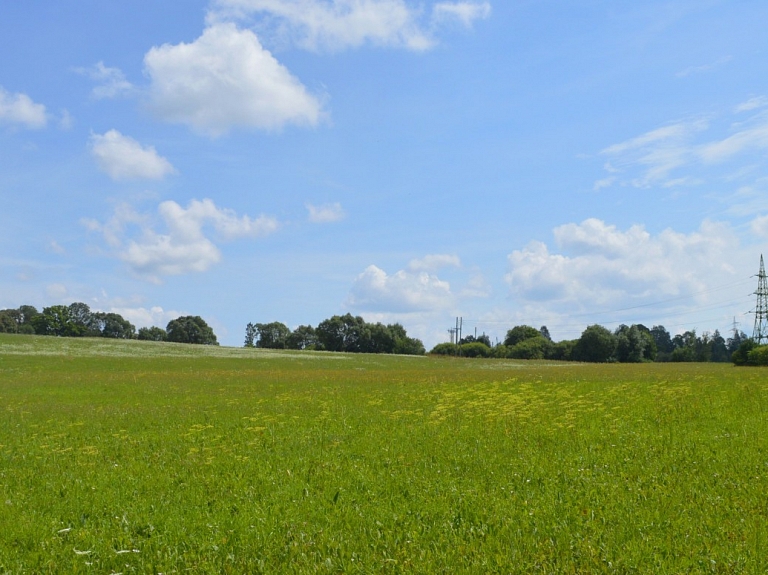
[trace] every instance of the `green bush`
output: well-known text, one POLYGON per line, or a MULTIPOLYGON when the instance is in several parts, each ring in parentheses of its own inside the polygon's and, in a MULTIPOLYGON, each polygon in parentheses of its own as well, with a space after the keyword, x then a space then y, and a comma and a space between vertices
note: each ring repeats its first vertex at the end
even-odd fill
POLYGON ((734 351, 731 357, 732 362, 737 366, 751 365, 750 360, 750 353, 758 347, 757 343, 753 339, 748 339, 743 341, 736 351, 734 351))
POLYGON ((466 357, 478 357, 487 358, 491 356, 491 348, 485 344, 480 342, 473 342, 471 343, 460 345, 460 355, 466 357))
POLYGON ((430 352, 430 354, 439 355, 450 356, 457 355, 457 345, 450 343, 440 343, 435 346, 430 352))
POLYGON ((516 359, 524 359, 528 360, 537 359, 544 359, 549 353, 553 345, 552 342, 541 336, 525 339, 520 341, 509 349, 509 357, 516 359))
POLYGON ((768 345, 764 345, 753 348, 748 354, 748 365, 761 366, 768 366, 768 345))

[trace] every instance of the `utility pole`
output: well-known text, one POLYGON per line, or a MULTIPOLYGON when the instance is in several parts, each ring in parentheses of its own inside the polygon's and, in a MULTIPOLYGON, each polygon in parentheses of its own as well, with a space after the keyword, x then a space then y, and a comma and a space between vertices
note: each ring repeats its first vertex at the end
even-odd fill
POLYGON ((758 276, 758 287, 755 293, 757 297, 755 312, 755 321, 752 338, 758 345, 768 344, 768 283, 764 266, 763 257, 761 253, 760 264, 760 270, 758 276))

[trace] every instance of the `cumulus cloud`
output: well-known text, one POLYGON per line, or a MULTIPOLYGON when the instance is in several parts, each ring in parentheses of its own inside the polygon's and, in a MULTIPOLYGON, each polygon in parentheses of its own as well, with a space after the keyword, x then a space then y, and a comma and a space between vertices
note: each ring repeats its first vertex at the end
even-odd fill
POLYGON ((425 271, 417 272, 409 270, 401 270, 391 275, 374 265, 370 265, 357 277, 346 302, 350 308, 373 312, 403 313, 432 311, 449 308, 455 302, 449 283, 425 271))
POLYGON ((20 125, 20 126, 31 129, 37 129, 44 128, 47 123, 47 115, 45 106, 34 102, 28 95, 21 93, 11 94, 0 86, 0 124, 20 125))
POLYGON ((100 168, 114 180, 143 178, 150 179, 161 179, 166 175, 174 173, 175 169, 168 160, 158 154, 153 146, 143 146, 133 138, 126 136, 113 129, 102 135, 92 134, 90 142, 91 152, 100 168))
POLYGON ((306 207, 309 213, 309 221, 316 223, 330 223, 339 221, 344 219, 346 215, 340 203, 327 204, 319 206, 317 206, 307 203, 306 207))
POLYGON ((92 96, 96 99, 105 99, 131 95, 135 93, 136 89, 126 78, 123 72, 118 68, 105 66, 103 62, 100 61, 90 68, 76 68, 75 71, 88 77, 97 83, 92 92, 92 96))
POLYGON ((129 206, 124 205, 117 208, 113 217, 103 225, 90 219, 82 222, 89 230, 101 232, 109 245, 116 250, 117 256, 129 265, 136 274, 155 282, 160 282, 163 276, 176 275, 205 271, 221 260, 221 253, 214 240, 229 241, 241 238, 257 238, 273 233, 278 229, 279 223, 273 218, 263 215, 253 219, 246 215, 239 216, 233 210, 218 208, 210 198, 201 201, 193 200, 185 208, 173 201, 162 202, 158 207, 158 216, 165 229, 161 233, 155 230, 155 221, 147 215, 138 213, 129 206), (132 237, 128 233, 131 228, 139 228, 139 233, 132 237), (210 231, 214 231, 214 238, 210 238, 210 231))
POLYGON ((721 283, 724 278, 732 279, 735 272, 734 254, 739 252, 739 240, 728 224, 704 221, 698 231, 685 234, 668 229, 654 236, 638 224, 623 231, 598 219, 589 219, 579 224, 567 224, 554 229, 555 240, 560 253, 552 253, 545 243, 534 241, 508 255, 509 271, 505 278, 513 295, 523 302, 545 301, 552 305, 565 305, 574 309, 625 304, 629 302, 643 302, 669 296, 691 296, 707 288, 713 281, 721 283))
POLYGON ((209 26, 198 39, 191 43, 167 44, 152 48, 145 56, 144 61, 146 72, 150 79, 149 94, 149 106, 158 117, 168 122, 185 124, 204 134, 218 136, 236 127, 266 129, 278 129, 287 124, 316 125, 322 117, 322 104, 282 65, 261 44, 253 31, 239 29, 234 23, 216 23, 209 26))

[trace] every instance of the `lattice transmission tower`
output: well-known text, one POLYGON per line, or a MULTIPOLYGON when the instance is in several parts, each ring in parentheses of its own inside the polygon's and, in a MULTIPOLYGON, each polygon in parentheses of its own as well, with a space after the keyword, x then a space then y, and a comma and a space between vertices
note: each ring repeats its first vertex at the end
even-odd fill
POLYGON ((758 276, 758 287, 755 293, 757 297, 755 312, 755 321, 752 339, 759 344, 768 344, 768 283, 764 266, 763 257, 761 254, 760 263, 760 270, 758 276))

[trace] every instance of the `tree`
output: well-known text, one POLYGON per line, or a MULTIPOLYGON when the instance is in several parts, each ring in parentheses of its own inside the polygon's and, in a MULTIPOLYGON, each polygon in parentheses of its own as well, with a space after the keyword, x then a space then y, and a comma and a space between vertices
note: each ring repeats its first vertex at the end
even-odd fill
POLYGON ((360 316, 355 317, 348 313, 343 316, 336 315, 329 319, 325 320, 318 325, 316 332, 319 341, 325 350, 332 351, 357 352, 362 351, 362 345, 368 335, 366 333, 366 325, 364 320, 360 316))
POLYGON ((715 330, 711 340, 711 347, 710 360, 714 362, 726 362, 730 360, 730 354, 728 350, 727 343, 718 330, 715 330))
POLYGON ((564 340, 559 342, 554 343, 547 357, 549 359, 563 361, 570 361, 574 360, 573 351, 579 340, 564 340))
POLYGON ((539 331, 540 335, 551 342, 552 338, 548 329, 546 325, 544 325, 540 327, 539 331))
POLYGON ((256 323, 255 327, 257 334, 256 346, 260 348, 271 349, 285 349, 287 344, 287 340, 291 332, 289 328, 284 324, 280 322, 273 322, 269 323, 256 323))
POLYGON ((619 362, 637 363, 645 361, 653 361, 656 356, 656 345, 650 330, 641 324, 630 326, 622 325, 617 329, 615 333, 617 340, 616 357, 619 362))
POLYGON ((507 332, 506 337, 503 343, 509 347, 513 346, 522 341, 542 336, 540 331, 528 325, 520 325, 513 328, 507 332))
POLYGON ((489 336, 485 334, 480 334, 482 335, 476 337, 472 335, 468 335, 460 340, 460 344, 464 344, 477 342, 482 343, 490 348, 492 344, 489 336))
POLYGON ((318 340, 315 328, 309 325, 299 325, 288 337, 286 343, 288 348, 292 349, 301 350, 316 349, 318 345, 318 340))
POLYGON ((458 346, 455 344, 446 342, 435 345, 429 353, 433 355, 455 356, 458 352, 458 346))
POLYGON ((402 338, 398 338, 395 343, 395 347, 392 353, 403 355, 424 355, 426 351, 423 343, 420 339, 407 337, 402 338))
POLYGON ((508 357, 516 359, 523 359, 527 360, 540 359, 547 357, 553 345, 551 341, 538 334, 536 337, 528 338, 520 341, 508 349, 508 357))
POLYGON ((672 338, 673 350, 670 357, 670 361, 675 362, 694 362, 699 360, 701 343, 698 338, 695 330, 690 330, 681 334, 677 334, 672 338))
POLYGON ((138 339, 146 341, 167 341, 167 334, 165 330, 155 326, 150 327, 143 327, 138 330, 138 339))
POLYGON ((18 333, 19 324, 17 320, 18 310, 7 309, 5 310, 0 310, 0 333, 18 333))
POLYGON ((732 362, 737 366, 753 365, 750 361, 750 356, 751 352, 759 347, 757 343, 752 338, 746 338, 740 345, 738 349, 734 351, 731 357, 732 362))
POLYGON ((601 363, 607 362, 611 360, 616 350, 617 344, 616 336, 607 329, 599 325, 593 325, 586 328, 579 339, 573 350, 574 359, 578 361, 601 363))
POLYGON ((108 313, 98 312, 93 314, 91 322, 101 337, 120 339, 132 339, 136 333, 134 325, 117 313, 108 313))
POLYGON ((729 355, 734 353, 740 346, 743 342, 749 339, 746 333, 742 331, 735 329, 732 336, 727 341, 727 348, 729 355))
POLYGON ((674 349, 674 345, 670 334, 663 325, 658 325, 651 328, 650 333, 654 341, 657 351, 657 359, 660 361, 669 361, 670 355, 674 349))
POLYGON ((462 356, 472 358, 477 357, 486 358, 491 356, 492 351, 490 347, 483 343, 478 341, 475 341, 461 346, 461 350, 460 352, 462 356))
POLYGON ((82 335, 81 327, 76 324, 71 318, 69 306, 57 305, 44 308, 42 313, 34 317, 33 321, 35 332, 40 335, 47 335, 61 337, 70 337, 82 335))
POLYGON ((72 322, 76 327, 77 335, 82 336, 96 336, 100 335, 98 328, 94 323, 94 315, 87 304, 80 302, 74 302, 68 306, 69 312, 69 316, 72 322))
POLYGON ((213 331, 203 319, 199 316, 182 316, 169 322, 166 328, 167 336, 167 340, 172 342, 209 345, 218 345, 217 339, 213 331))
POLYGON ((255 347, 255 341, 257 337, 258 333, 255 324, 249 322, 246 327, 244 347, 251 348, 255 347))

